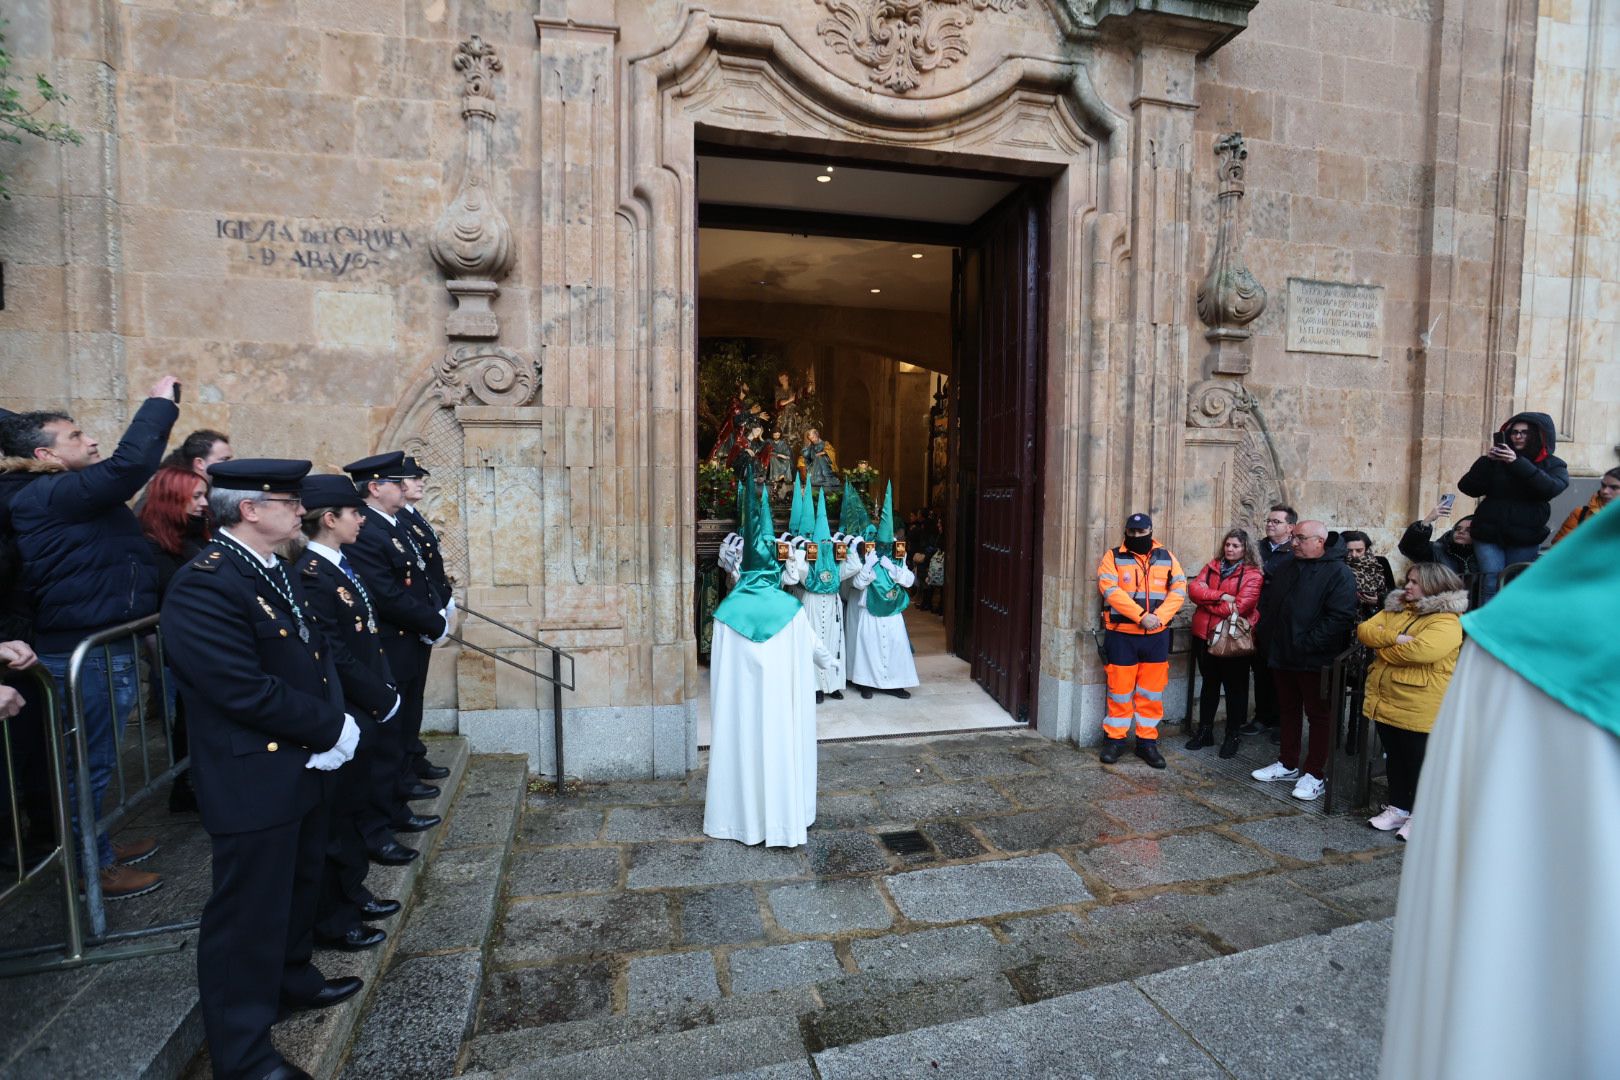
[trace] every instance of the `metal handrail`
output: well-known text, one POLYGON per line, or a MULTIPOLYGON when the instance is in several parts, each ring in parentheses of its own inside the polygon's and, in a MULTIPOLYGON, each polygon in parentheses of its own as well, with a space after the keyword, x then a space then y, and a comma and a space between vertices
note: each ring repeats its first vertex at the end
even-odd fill
POLYGON ((459 607, 467 614, 497 627, 549 652, 551 661, 551 671, 549 675, 453 634, 447 635, 453 640, 466 647, 551 684, 557 793, 560 797, 564 791, 564 746, 562 700, 563 689, 575 690, 575 658, 569 653, 498 619, 467 607, 459 607), (569 674, 566 682, 562 677, 561 668, 564 657, 569 661, 569 674))
POLYGON ((1324 812, 1332 813, 1341 794, 1352 808, 1364 808, 1370 798, 1373 762, 1372 745, 1373 724, 1364 717, 1362 707, 1365 693, 1367 648, 1354 641, 1320 671, 1321 688, 1332 709, 1330 722, 1333 738, 1325 777, 1324 812))

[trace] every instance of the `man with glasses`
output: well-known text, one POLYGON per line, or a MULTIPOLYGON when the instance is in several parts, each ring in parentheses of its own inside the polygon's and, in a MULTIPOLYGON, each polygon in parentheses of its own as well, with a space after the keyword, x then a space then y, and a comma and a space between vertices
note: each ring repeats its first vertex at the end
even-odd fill
POLYGON ((162 604, 161 635, 187 714, 192 771, 202 822, 211 839, 213 891, 203 909, 197 948, 198 992, 215 1077, 306 1077, 271 1044, 270 1029, 284 1011, 333 1006, 360 991, 360 978, 326 979, 311 961, 316 905, 329 827, 322 772, 336 769, 353 756, 361 730, 346 710, 330 647, 310 618, 300 580, 275 556, 275 548, 300 533, 302 508, 298 491, 310 462, 247 458, 211 466, 210 508, 219 527, 212 542, 176 574, 162 604))
POLYGON ((1343 544, 1327 547, 1327 528, 1322 521, 1308 520, 1293 526, 1294 553, 1263 586, 1259 625, 1270 625, 1264 649, 1279 707, 1281 743, 1278 762, 1251 773, 1259 781, 1296 780, 1292 795, 1306 802, 1320 797, 1325 787, 1325 769, 1332 736, 1331 707, 1320 675, 1347 646, 1357 618, 1357 593, 1354 575, 1344 561, 1343 544), (1302 759, 1302 710, 1308 722, 1308 749, 1302 759))
MULTIPOLYGON (((1253 676, 1255 709, 1253 718, 1239 729, 1242 734, 1255 735, 1270 729, 1275 742, 1278 723, 1278 706, 1272 678, 1265 660, 1265 642, 1266 628, 1259 623, 1254 628, 1256 649, 1251 659, 1251 671, 1253 676)), ((1260 542, 1263 577, 1262 604, 1266 584, 1293 556, 1292 528, 1298 521, 1298 514, 1291 506, 1276 504, 1269 508, 1264 521, 1264 535, 1260 542)))
MULTIPOLYGON (((414 545, 400 518, 407 501, 402 483, 409 478, 401 450, 362 459, 344 466, 366 503, 366 522, 354 544, 344 545, 342 551, 369 590, 382 636, 382 645, 403 700, 399 713, 390 725, 398 743, 388 754, 398 763, 395 794, 401 802, 436 797, 440 789, 423 782, 417 771, 425 685, 431 648, 449 634, 449 612, 434 592, 427 560, 414 545)), ((419 853, 404 844, 392 843, 371 849, 372 860, 394 866, 413 860, 419 853)), ((414 814, 407 808, 390 825, 395 832, 423 832, 440 823, 440 816, 414 814)))
POLYGON ((1550 415, 1537 412, 1516 413, 1496 434, 1487 453, 1479 457, 1458 484, 1460 492, 1481 499, 1472 518, 1472 541, 1480 572, 1480 605, 1487 603, 1498 590, 1500 573, 1511 564, 1534 561, 1549 532, 1550 504, 1570 483, 1566 463, 1551 453, 1556 447, 1556 430, 1550 415))

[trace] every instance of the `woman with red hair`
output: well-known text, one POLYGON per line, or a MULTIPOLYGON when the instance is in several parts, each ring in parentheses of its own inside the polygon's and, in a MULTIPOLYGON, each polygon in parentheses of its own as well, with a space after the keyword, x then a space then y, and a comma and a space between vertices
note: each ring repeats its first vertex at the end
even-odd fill
MULTIPOLYGON (((138 511, 138 517, 159 571, 160 596, 165 594, 175 573, 198 554, 210 539, 207 505, 208 485, 206 480, 190 469, 165 466, 157 470, 148 484, 138 511)), ((177 759, 189 752, 183 713, 172 677, 165 674, 169 709, 175 721, 172 730, 173 753, 177 759)), ((177 776, 171 788, 169 804, 171 812, 189 812, 198 809, 187 770, 177 776)))

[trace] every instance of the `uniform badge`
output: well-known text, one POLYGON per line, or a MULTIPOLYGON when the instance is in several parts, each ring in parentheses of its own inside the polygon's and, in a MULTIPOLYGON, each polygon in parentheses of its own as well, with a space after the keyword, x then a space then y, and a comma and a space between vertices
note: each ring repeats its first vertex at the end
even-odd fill
POLYGON ((412 584, 412 580, 410 575, 408 571, 407 572, 404 580, 404 584, 406 588, 410 588, 412 584))
POLYGON ((392 541, 397 550, 404 555, 405 549, 398 537, 393 537, 392 541))
POLYGON ((277 618, 277 612, 268 602, 264 597, 256 595, 255 598, 266 615, 273 619, 277 618))
POLYGON ((338 586, 336 590, 337 595, 347 606, 354 607, 355 601, 351 593, 343 586, 338 586))

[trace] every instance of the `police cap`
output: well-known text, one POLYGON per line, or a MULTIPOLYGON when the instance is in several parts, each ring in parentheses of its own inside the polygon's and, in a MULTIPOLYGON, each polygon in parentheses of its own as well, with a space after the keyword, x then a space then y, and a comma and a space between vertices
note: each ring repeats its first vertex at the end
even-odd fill
POLYGON ((364 500, 349 477, 337 474, 317 474, 305 477, 300 488, 301 500, 306 510, 339 509, 346 507, 364 507, 364 500))
POLYGON ((372 481, 396 481, 406 475, 403 470, 404 453, 396 450, 367 457, 343 466, 343 470, 353 478, 354 483, 362 485, 372 481))
POLYGON ((429 471, 419 464, 413 456, 408 455, 403 458, 402 475, 414 478, 424 478, 432 475, 429 471))
POLYGON ((208 475, 215 489, 298 494, 302 480, 311 468, 311 462, 304 460, 239 458, 216 463, 208 467, 208 475))

